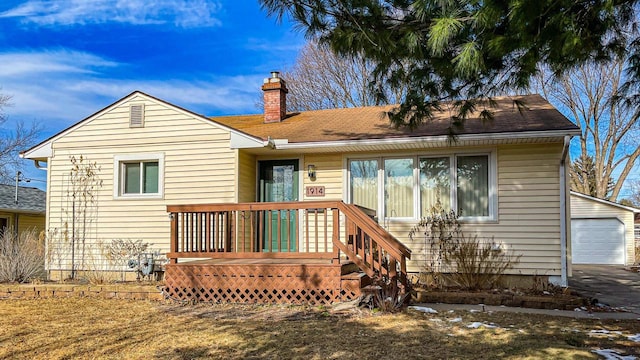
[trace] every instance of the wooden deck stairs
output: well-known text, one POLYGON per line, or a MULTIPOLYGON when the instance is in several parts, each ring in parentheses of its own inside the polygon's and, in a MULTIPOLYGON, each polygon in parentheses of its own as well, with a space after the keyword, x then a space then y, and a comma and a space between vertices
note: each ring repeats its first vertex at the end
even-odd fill
POLYGON ((389 234, 373 220, 370 211, 340 202, 298 202, 294 203, 259 203, 168 206, 172 218, 170 263, 166 266, 165 281, 167 294, 175 300, 223 302, 325 304, 353 300, 362 294, 362 289, 376 280, 398 281, 401 287, 407 284, 406 259, 410 257, 410 250, 389 234), (273 243, 274 236, 282 241, 273 243))

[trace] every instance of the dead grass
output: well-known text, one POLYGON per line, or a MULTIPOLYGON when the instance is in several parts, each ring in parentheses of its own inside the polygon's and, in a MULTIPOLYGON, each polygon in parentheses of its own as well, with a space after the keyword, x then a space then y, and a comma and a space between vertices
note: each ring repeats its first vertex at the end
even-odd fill
POLYGON ((456 312, 432 315, 413 311, 389 315, 377 315, 357 310, 337 315, 325 308, 309 308, 293 306, 191 305, 185 306, 137 301, 71 298, 67 299, 0 300, 0 359, 68 359, 73 358, 152 359, 353 359, 376 358, 411 359, 492 359, 499 358, 522 359, 579 359, 598 358, 591 350, 599 347, 616 349, 625 354, 640 355, 640 344, 629 341, 626 336, 640 333, 640 321, 614 321, 576 320, 525 314, 456 312), (467 326, 475 321, 499 324, 497 329, 472 329, 467 326), (588 334, 595 329, 619 330, 622 334, 588 334), (463 318, 457 322, 449 321, 456 318, 463 318))

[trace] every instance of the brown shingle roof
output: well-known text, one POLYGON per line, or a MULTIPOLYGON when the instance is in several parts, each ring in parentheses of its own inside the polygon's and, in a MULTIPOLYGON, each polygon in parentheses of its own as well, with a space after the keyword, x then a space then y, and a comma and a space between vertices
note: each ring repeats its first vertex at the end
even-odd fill
MULTIPOLYGON (((444 111, 437 113, 432 121, 413 130, 406 128, 395 129, 384 114, 395 106, 374 106, 354 108, 335 109, 289 113, 283 122, 264 124, 263 114, 255 115, 227 116, 210 118, 214 121, 265 140, 270 137, 274 139, 288 139, 289 143, 372 139, 418 137, 448 135, 451 124, 451 113, 444 111)), ((498 108, 491 108, 494 114, 494 120, 483 123, 477 114, 468 118, 463 128, 457 134, 480 134, 564 130, 576 131, 578 127, 570 121, 539 95, 497 98, 498 108), (513 103, 514 99, 523 100, 527 108, 521 113, 513 103)))

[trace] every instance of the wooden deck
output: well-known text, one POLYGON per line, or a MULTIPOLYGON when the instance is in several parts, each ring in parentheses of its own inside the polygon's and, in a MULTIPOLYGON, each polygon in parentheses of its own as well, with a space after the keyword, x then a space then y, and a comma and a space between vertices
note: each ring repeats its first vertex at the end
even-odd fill
POLYGON ((360 296, 362 287, 374 280, 393 281, 406 285, 406 261, 411 252, 383 229, 362 209, 339 202, 297 202, 293 203, 255 203, 171 206, 167 208, 172 217, 170 263, 166 266, 165 279, 167 293, 174 299, 189 301, 328 304, 340 301, 348 301, 360 296))
POLYGON ((271 259, 211 259, 167 265, 165 279, 169 296, 176 299, 213 302, 268 303, 286 303, 318 305, 352 300, 360 296, 360 288, 370 283, 370 278, 361 273, 353 263, 339 264, 324 260, 312 259, 277 260, 271 259))

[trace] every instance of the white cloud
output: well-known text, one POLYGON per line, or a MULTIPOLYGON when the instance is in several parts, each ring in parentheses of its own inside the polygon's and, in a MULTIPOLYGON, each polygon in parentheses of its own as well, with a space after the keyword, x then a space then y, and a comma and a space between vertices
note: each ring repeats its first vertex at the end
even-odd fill
POLYGON ((199 0, 78 0, 30 0, 20 5, 1 13, 0 18, 19 18, 26 23, 33 23, 40 26, 100 24, 105 23, 124 23, 137 25, 158 24, 171 24, 178 27, 186 28, 216 26, 220 25, 220 21, 216 16, 222 7, 217 1, 199 0))
POLYGON ((0 53, 0 63, 4 64, 0 69, 0 78, 30 76, 35 73, 39 74, 50 73, 95 73, 97 68, 112 67, 119 66, 116 62, 110 61, 88 53, 75 51, 64 49, 52 49, 54 50, 7 52, 0 53))
POLYGON ((88 53, 62 49, 27 52, 0 53, 0 63, 6 64, 0 68, 0 93, 11 95, 12 106, 4 109, 11 119, 41 122, 47 133, 54 133, 86 117, 135 90, 138 90, 204 115, 258 113, 255 103, 259 96, 259 90, 264 74, 236 76, 216 76, 205 74, 199 74, 197 82, 180 79, 124 79, 118 72, 131 65, 119 63, 88 53))

